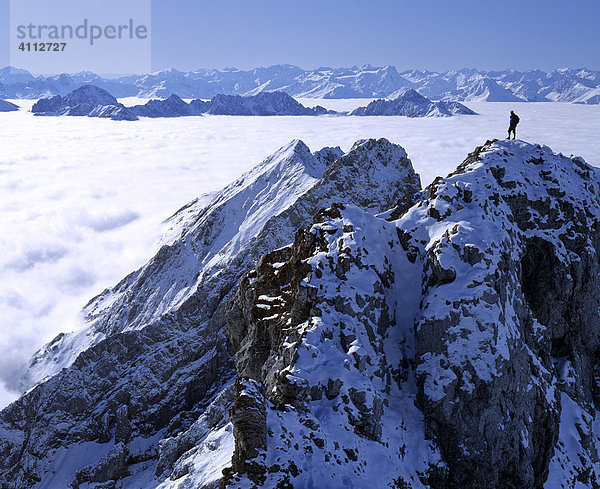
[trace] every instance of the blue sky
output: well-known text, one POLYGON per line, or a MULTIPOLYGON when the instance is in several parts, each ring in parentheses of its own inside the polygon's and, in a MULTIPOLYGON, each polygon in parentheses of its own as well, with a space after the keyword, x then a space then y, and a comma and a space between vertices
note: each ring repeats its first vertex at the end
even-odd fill
MULTIPOLYGON (((229 67, 248 68, 288 62, 304 68, 352 66, 370 63, 376 65, 394 64, 399 70, 409 68, 443 70, 469 67, 487 70, 514 68, 520 70, 536 68, 550 70, 560 67, 600 69, 600 30, 596 26, 600 17, 600 1, 596 0, 523 0, 519 1, 461 0, 394 1, 390 0, 234 0, 209 2, 201 0, 152 0, 152 69, 175 68, 189 70, 204 67, 229 67)), ((0 0, 0 66, 9 65, 9 0, 0 0)))

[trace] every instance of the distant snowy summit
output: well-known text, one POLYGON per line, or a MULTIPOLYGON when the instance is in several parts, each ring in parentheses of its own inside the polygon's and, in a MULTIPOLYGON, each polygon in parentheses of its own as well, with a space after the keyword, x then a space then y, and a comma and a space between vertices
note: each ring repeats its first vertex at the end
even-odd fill
POLYGON ((350 115, 361 116, 397 116, 418 117, 464 115, 476 115, 476 113, 464 105, 457 102, 443 101, 437 102, 433 102, 413 89, 404 89, 394 94, 388 99, 379 99, 372 102, 364 107, 360 107, 351 112, 350 115))
POLYGON ((250 96, 265 92, 282 91, 295 97, 338 99, 347 98, 384 98, 401 89, 413 89, 433 100, 485 101, 496 102, 563 102, 593 104, 600 104, 600 72, 584 69, 562 69, 546 72, 538 70, 520 71, 510 70, 486 72, 473 69, 465 69, 442 72, 412 70, 398 71, 394 66, 376 67, 368 65, 348 68, 336 68, 322 67, 315 70, 305 70, 292 65, 276 65, 248 70, 230 68, 225 70, 203 69, 187 72, 170 69, 147 74, 126 76, 114 79, 106 79, 89 72, 35 77, 25 70, 8 67, 0 70, 0 97, 29 99, 67 94, 73 90, 87 84, 93 84, 108 91, 117 97, 165 98, 174 93, 185 99, 209 99, 219 94, 250 96))
POLYGON ((93 85, 85 85, 63 97, 59 95, 38 101, 32 108, 32 112, 38 115, 58 116, 62 115, 100 117, 116 120, 136 120, 140 117, 151 117, 149 118, 192 116, 205 114, 255 116, 290 115, 319 115, 336 113, 319 106, 307 108, 284 92, 263 92, 253 96, 226 95, 220 94, 207 101, 197 99, 187 103, 178 96, 174 94, 164 100, 150 100, 146 104, 126 107, 120 103, 107 91, 93 85))
POLYGON ((0 99, 0 112, 7 112, 20 110, 18 106, 10 102, 0 99))
POLYGON ((59 116, 63 115, 78 116, 85 116, 105 118, 109 118, 113 120, 137 120, 137 117, 121 104, 110 94, 107 91, 93 85, 85 85, 73 91, 64 97, 57 95, 53 97, 40 100, 33 105, 32 112, 37 115, 59 116))

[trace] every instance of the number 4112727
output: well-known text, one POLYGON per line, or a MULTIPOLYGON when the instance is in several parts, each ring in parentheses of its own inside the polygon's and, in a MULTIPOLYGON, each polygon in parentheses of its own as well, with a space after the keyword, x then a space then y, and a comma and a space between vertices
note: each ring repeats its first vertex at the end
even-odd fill
POLYGON ((21 42, 17 50, 23 51, 50 52, 60 52, 65 50, 67 43, 63 42, 63 43, 52 42, 44 43, 43 42, 39 43, 37 42, 33 43, 27 42, 28 43, 21 42))

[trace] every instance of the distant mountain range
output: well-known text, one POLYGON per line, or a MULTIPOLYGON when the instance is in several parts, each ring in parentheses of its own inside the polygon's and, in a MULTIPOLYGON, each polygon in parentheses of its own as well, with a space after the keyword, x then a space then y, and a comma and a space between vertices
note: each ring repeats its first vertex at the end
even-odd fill
MULTIPOLYGON (((89 84, 76 89, 65 96, 58 95, 41 99, 34 104, 31 110, 35 115, 50 116, 85 116, 132 121, 142 117, 172 117, 210 115, 267 116, 313 116, 326 114, 337 115, 348 115, 347 112, 330 111, 320 106, 307 108, 283 91, 267 92, 244 96, 218 94, 209 101, 195 99, 188 103, 174 93, 164 100, 153 99, 142 105, 126 107, 107 91, 94 85, 89 84)), ((372 102, 367 106, 355 109, 350 115, 367 116, 373 115, 418 117, 443 116, 450 116, 458 114, 471 115, 476 113, 460 103, 443 101, 433 102, 412 89, 406 89, 395 93, 393 99, 379 99, 372 102)))
POLYGON ((148 74, 126 76, 114 79, 106 79, 90 72, 35 77, 25 70, 8 67, 0 70, 0 98, 23 98, 30 99, 66 94, 86 84, 92 84, 104 89, 117 97, 165 98, 176 92, 181 98, 208 99, 218 94, 239 95, 254 95, 267 91, 283 91, 295 97, 340 99, 345 98, 376 98, 387 97, 400 89, 413 89, 433 100, 527 102, 563 102, 593 104, 600 104, 600 72, 584 69, 559 69, 548 73, 538 70, 521 72, 513 70, 484 72, 473 69, 454 70, 441 73, 415 70, 397 71, 394 66, 374 67, 369 65, 349 68, 332 68, 324 67, 314 70, 305 70, 292 65, 276 65, 252 70, 241 70, 230 68, 224 70, 204 69, 188 72, 170 69, 148 74))
POLYGON ((50 116, 84 116, 133 121, 141 117, 173 117, 190 116, 206 114, 219 115, 263 116, 280 115, 320 115, 329 113, 338 114, 319 106, 309 108, 304 106, 284 92, 264 92, 251 96, 227 95, 220 94, 207 101, 195 99, 188 103, 174 94, 163 100, 153 99, 142 105, 127 107, 117 101, 117 99, 105 90, 90 84, 77 88, 65 96, 58 95, 41 99, 34 104, 31 110, 35 115, 50 116))

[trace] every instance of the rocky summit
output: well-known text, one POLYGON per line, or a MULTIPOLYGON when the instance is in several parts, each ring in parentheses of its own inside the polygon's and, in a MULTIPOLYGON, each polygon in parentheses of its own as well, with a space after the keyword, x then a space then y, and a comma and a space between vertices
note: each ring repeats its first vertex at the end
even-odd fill
POLYGON ((350 115, 363 116, 396 116, 419 117, 445 117, 455 115, 476 115, 476 113, 461 103, 454 101, 450 102, 446 101, 433 102, 416 91, 412 89, 404 89, 393 94, 387 99, 380 99, 372 101, 366 106, 357 108, 350 113, 350 115))
POLYGON ((74 90, 64 97, 57 95, 50 98, 39 99, 32 107, 32 111, 35 115, 56 116, 64 115, 75 116, 84 116, 104 118, 109 118, 113 120, 137 120, 137 117, 121 104, 109 93, 105 90, 94 85, 88 84, 74 90))
POLYGON ((550 148, 521 141, 489 141, 469 155, 456 171, 423 190, 403 148, 382 139, 359 141, 347 154, 334 147, 312 152, 300 141, 293 141, 222 191, 201 197, 173 215, 165 244, 149 263, 91 301, 85 308, 87 326, 81 331, 60 336, 36 355, 21 385, 28 392, 0 413, 0 480, 5 488, 307 488, 556 489, 600 487, 600 381, 599 377, 600 287, 600 172, 579 158, 554 153, 550 148))

